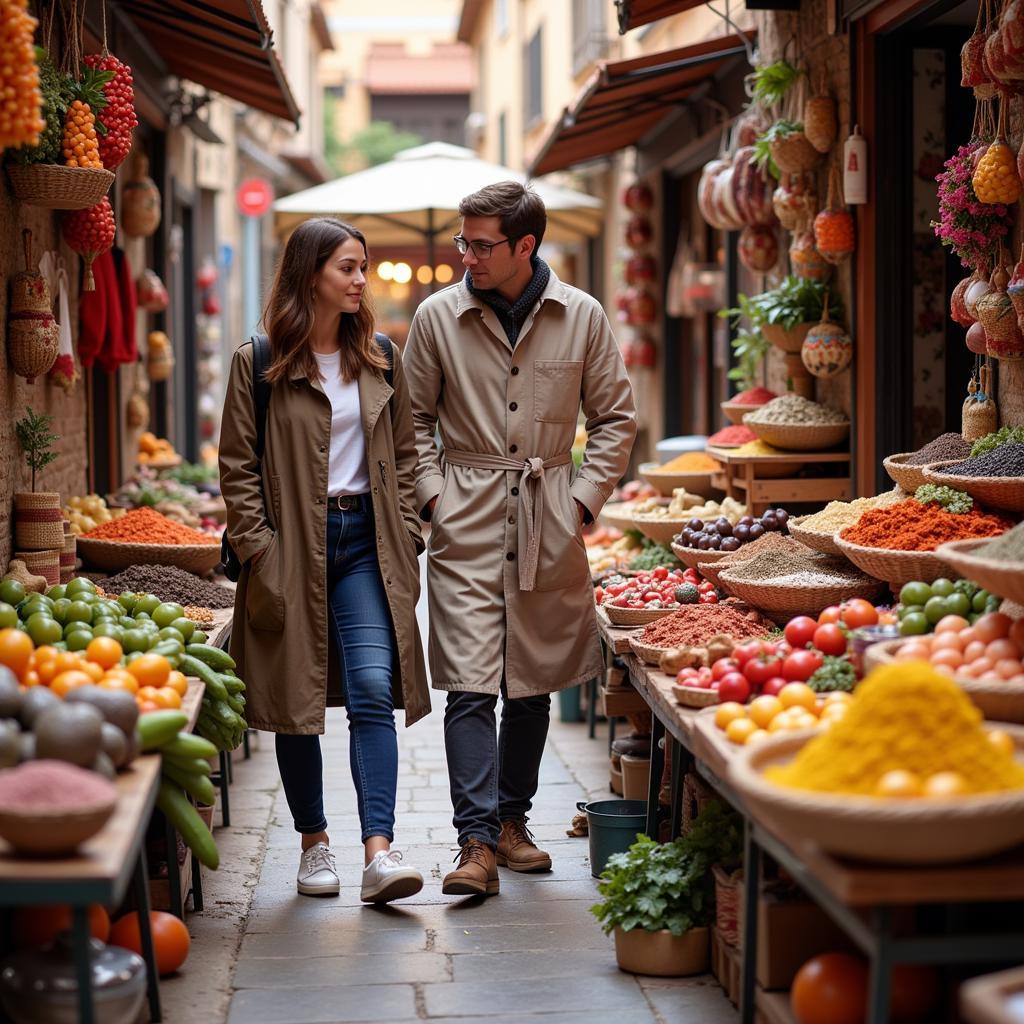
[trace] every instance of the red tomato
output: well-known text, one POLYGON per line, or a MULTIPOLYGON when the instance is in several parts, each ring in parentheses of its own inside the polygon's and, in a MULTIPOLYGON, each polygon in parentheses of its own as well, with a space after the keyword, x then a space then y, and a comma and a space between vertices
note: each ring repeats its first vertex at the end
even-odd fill
POLYGON ((833 624, 819 625, 813 634, 813 644, 816 649, 826 655, 839 656, 846 653, 847 647, 847 637, 840 626, 833 624))
POLYGON ((782 674, 785 679, 791 682, 805 682, 823 665, 823 658, 815 652, 809 651, 794 651, 784 660, 782 674))
POLYGON ((738 663, 741 668, 751 659, 762 653, 762 642, 758 640, 749 640, 734 648, 732 656, 738 663))
POLYGON ((693 681, 696 680, 698 673, 695 668, 684 668, 677 673, 676 682, 681 685, 693 685, 693 681))
POLYGON ((721 702, 734 701, 741 704, 746 703, 751 694, 751 685, 742 673, 734 671, 728 673, 718 681, 718 695, 721 702))
POLYGON ((874 606, 867 600, 855 598, 847 602, 842 606, 841 615, 841 621, 851 630, 865 626, 878 624, 878 613, 874 606))
POLYGON ((839 606, 830 606, 821 613, 818 618, 819 625, 826 624, 839 623, 841 616, 841 610, 839 606))
POLYGON ((798 1024, 861 1024, 865 1019, 867 1008, 868 976, 867 966, 861 958, 844 953, 827 953, 812 958, 801 967, 794 978, 790 996, 791 1008, 798 1024))
POLYGON ((734 658, 721 658, 711 667, 713 679, 720 679, 726 674, 740 668, 739 662, 734 658))
POLYGON ((663 566, 657 566, 652 573, 652 577, 657 580, 663 580, 667 578, 669 574, 669 570, 663 566))
POLYGON ((775 655, 760 654, 746 662, 743 668, 743 674, 753 687, 759 688, 771 678, 780 674, 784 664, 783 659, 775 655))
POLYGON ((766 695, 777 696, 780 691, 788 684, 788 680, 780 676, 775 676, 766 681, 761 688, 761 694, 766 695))
POLYGON ((715 604, 719 603, 719 599, 716 593, 713 590, 708 592, 700 594, 698 600, 698 604, 715 604))
POLYGON ((808 616, 800 616, 791 620, 785 627, 784 634, 786 641, 794 648, 805 648, 812 641, 814 633, 818 625, 815 619, 808 616))

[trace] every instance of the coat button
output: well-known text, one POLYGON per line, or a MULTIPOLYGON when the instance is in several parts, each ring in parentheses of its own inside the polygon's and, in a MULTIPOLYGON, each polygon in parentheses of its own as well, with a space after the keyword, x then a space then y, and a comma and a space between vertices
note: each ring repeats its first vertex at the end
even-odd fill
POLYGON ((518 407, 517 403, 513 401, 509 405, 510 412, 511 411, 516 411, 518 407))
POLYGON ((319 505, 324 503, 324 499, 323 498, 318 496, 315 500, 315 503, 319 505))
POLYGON ((322 453, 324 453, 328 450, 325 445, 321 445, 318 450, 322 453))
POLYGON ((386 583, 389 587, 390 586, 392 585, 392 581, 391 578, 386 578, 386 583))
POLYGON ((508 518, 508 523, 514 525, 516 521, 515 516, 511 515, 508 518))
POLYGON ((511 372, 512 376, 516 376, 519 374, 520 370, 518 367, 512 367, 511 372))
POLYGON ((514 553, 510 552, 506 554, 506 558, 508 561, 512 561, 516 558, 515 557, 514 553))
POLYGON ((514 497, 519 495, 519 490, 518 486, 513 486, 510 493, 514 497))
POLYGON ((518 450, 518 446, 514 444, 510 446, 509 451, 512 453, 516 453, 518 450))

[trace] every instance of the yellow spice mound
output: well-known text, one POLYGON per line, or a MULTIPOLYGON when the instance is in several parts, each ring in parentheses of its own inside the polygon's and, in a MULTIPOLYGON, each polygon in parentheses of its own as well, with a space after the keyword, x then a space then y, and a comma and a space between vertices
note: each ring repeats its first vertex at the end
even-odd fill
POLYGON ((951 680, 937 673, 926 662, 907 662, 878 668, 861 683, 845 715, 826 732, 807 743, 789 765, 768 767, 764 776, 779 785, 813 791, 871 795, 885 772, 902 769, 924 778, 939 772, 955 771, 963 777, 969 792, 978 793, 1024 788, 1024 767, 987 739, 980 712, 951 680))

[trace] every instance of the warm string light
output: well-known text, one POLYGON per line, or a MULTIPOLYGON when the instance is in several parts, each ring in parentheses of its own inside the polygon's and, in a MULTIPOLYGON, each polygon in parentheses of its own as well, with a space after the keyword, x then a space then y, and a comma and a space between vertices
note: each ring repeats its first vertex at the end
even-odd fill
MULTIPOLYGON (((390 261, 383 261, 376 267, 376 274, 380 280, 402 286, 409 284, 415 275, 416 281, 422 285, 429 285, 433 279, 440 284, 446 284, 452 281, 454 274, 453 268, 447 264, 441 264, 434 268, 425 264, 418 267, 414 273, 410 264, 403 262, 394 263, 390 261)), ((391 288, 391 295, 395 294, 395 290, 391 288)))

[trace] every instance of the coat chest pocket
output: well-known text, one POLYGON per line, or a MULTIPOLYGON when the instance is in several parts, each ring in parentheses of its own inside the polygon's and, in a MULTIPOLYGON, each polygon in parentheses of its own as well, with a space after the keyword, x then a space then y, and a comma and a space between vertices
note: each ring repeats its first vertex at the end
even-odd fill
POLYGON ((533 363, 534 389, 534 419, 539 422, 562 423, 575 422, 578 416, 583 366, 583 361, 567 360, 538 360, 533 363))

